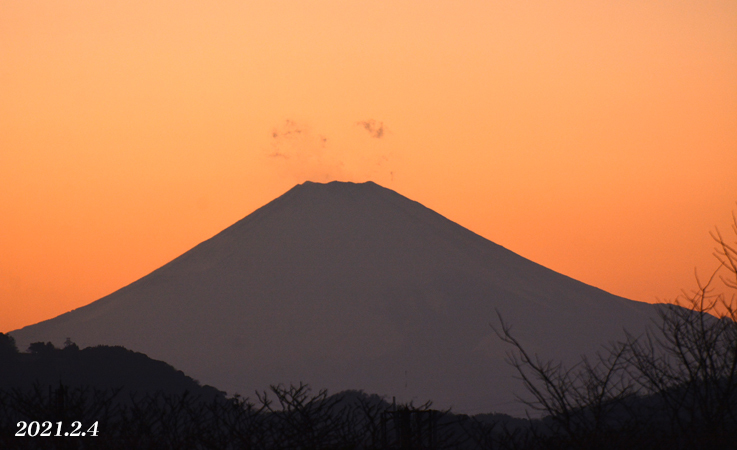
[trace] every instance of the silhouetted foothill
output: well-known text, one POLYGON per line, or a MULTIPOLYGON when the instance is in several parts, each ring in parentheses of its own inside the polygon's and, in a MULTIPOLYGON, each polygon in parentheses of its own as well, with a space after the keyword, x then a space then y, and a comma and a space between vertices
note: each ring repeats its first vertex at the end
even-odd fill
POLYGON ((186 392, 208 398, 222 398, 224 394, 211 386, 202 386, 196 381, 164 362, 152 360, 145 355, 119 347, 98 346, 80 350, 76 344, 69 342, 64 349, 57 349, 50 343, 37 342, 30 345, 28 353, 15 353, 15 358, 11 361, 7 361, 0 373, 0 389, 27 389, 33 386, 52 387, 62 384, 74 387, 86 387, 98 389, 122 389, 122 399, 133 393, 142 394, 159 392, 171 394, 179 394, 186 392))
POLYGON ((0 333, 0 356, 3 356, 13 354, 17 354, 18 350, 14 338, 8 334, 0 333))
POLYGON ((19 357, 19 353, 17 348, 13 337, 7 334, 0 333, 0 370, 2 370, 2 367, 7 367, 15 361, 19 357))

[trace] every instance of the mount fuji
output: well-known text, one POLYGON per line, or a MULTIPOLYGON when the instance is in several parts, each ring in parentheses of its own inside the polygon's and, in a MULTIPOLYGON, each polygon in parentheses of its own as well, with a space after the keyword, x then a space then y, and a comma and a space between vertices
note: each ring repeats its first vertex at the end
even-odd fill
POLYGON ((425 207, 375 183, 305 182, 146 276, 86 306, 11 333, 21 349, 35 341, 50 341, 59 345, 68 337, 81 346, 121 345, 172 365, 202 382, 246 397, 273 384, 305 383, 334 392, 353 388, 416 403, 431 399, 435 405, 466 413, 522 411, 513 398, 524 390, 504 356, 510 348, 497 337, 489 324, 497 322, 497 311, 512 328, 513 335, 532 353, 569 362, 578 361, 581 354, 592 354, 604 344, 624 338, 624 330, 639 335, 657 314, 658 307, 618 297, 538 265, 468 230, 425 207))

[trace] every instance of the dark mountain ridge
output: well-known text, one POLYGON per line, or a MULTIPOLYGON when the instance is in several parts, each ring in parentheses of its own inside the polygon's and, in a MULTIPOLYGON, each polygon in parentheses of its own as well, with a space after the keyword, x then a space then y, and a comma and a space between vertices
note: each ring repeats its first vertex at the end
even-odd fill
POLYGON ((25 353, 6 351, 0 352, 0 390, 11 391, 17 389, 24 391, 39 388, 43 392, 60 387, 94 389, 111 392, 117 392, 116 399, 123 402, 131 395, 183 395, 186 391, 191 395, 210 400, 218 398, 225 399, 224 393, 210 386, 203 386, 198 382, 163 361, 154 360, 141 353, 135 352, 119 346, 98 346, 81 349, 75 344, 68 343, 63 349, 56 348, 50 343, 39 343, 31 345, 31 351, 25 353))

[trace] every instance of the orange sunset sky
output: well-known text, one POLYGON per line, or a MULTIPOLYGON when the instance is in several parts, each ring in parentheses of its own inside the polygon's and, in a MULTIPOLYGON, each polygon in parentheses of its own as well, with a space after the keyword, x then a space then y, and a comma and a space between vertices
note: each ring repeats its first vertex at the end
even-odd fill
POLYGON ((734 0, 662 1, 449 1, 279 1, 7 0, 0 2, 0 331, 10 331, 80 307, 140 278, 303 181, 374 181, 417 201, 481 235, 551 269, 619 295, 648 302, 675 297, 681 289, 694 287, 693 268, 705 275, 715 267, 709 230, 728 231, 737 196, 737 4, 734 0))

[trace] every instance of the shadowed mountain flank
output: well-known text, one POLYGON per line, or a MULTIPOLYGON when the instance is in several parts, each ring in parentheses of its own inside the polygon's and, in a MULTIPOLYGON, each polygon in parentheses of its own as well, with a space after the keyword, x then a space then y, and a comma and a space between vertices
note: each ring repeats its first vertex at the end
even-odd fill
POLYGON ((540 266, 462 227, 427 208, 375 183, 317 183, 305 182, 143 278, 87 306, 12 333, 21 348, 39 340, 59 344, 69 337, 80 345, 121 345, 171 364, 209 385, 246 395, 271 384, 304 382, 333 392, 352 388, 422 402, 428 399, 461 412, 518 411, 512 391, 523 391, 504 360, 507 349, 488 325, 497 321, 497 309, 527 349, 548 357, 574 361, 609 341, 624 338, 623 328, 638 335, 656 314, 656 307, 618 297, 540 266))

